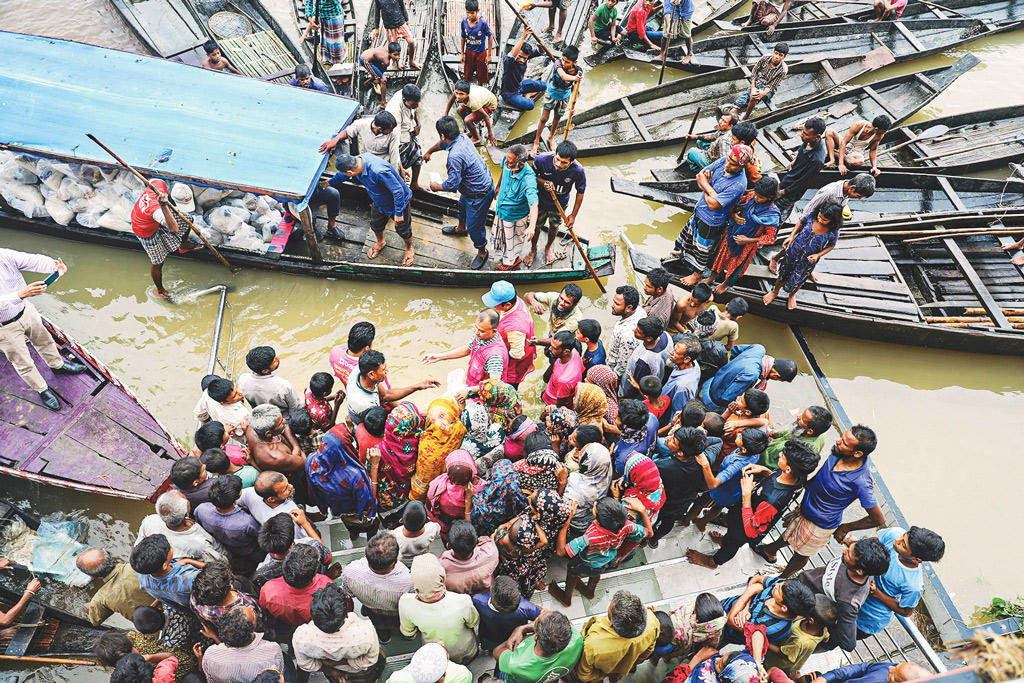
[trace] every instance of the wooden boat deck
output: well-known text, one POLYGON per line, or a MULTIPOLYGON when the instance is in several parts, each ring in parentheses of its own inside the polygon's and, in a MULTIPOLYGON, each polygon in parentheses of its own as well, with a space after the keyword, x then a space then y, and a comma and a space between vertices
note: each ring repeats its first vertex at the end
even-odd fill
MULTIPOLYGON (((461 52, 461 22, 465 17, 465 0, 441 0, 437 10, 437 32, 441 62, 445 76, 450 88, 454 90, 454 84, 463 77, 464 67, 460 62, 461 52)), ((501 6, 504 0, 479 0, 480 17, 487 22, 493 33, 494 49, 488 66, 489 80, 487 84, 479 84, 497 95, 500 83, 500 71, 502 59, 501 38, 501 6)))
POLYGON ((192 12, 186 0, 109 0, 138 40, 156 56, 193 65, 200 65, 206 58, 203 46, 209 38, 203 25, 192 12))
MULTIPOLYGON (((935 18, 939 19, 956 18, 968 18, 992 21, 1011 21, 1024 19, 1024 6, 1017 0, 946 0, 938 5, 926 5, 922 3, 909 2, 900 20, 935 18)), ((864 10, 863 2, 830 2, 826 4, 810 0, 806 2, 794 2, 787 14, 787 20, 780 26, 789 27, 797 23, 846 21, 856 23, 872 19, 875 15, 873 10, 864 10)), ((735 26, 728 26, 734 30, 735 26)))
MULTIPOLYGON (((343 63, 333 65, 329 68, 321 61, 315 38, 311 36, 304 41, 303 50, 310 60, 318 62, 337 87, 337 92, 344 94, 355 96, 358 83, 352 77, 358 72, 355 63, 358 45, 356 31, 355 9, 353 0, 340 0, 345 18, 344 29, 347 52, 347 58, 343 63)), ((307 0, 292 0, 297 24, 300 32, 304 32, 307 22, 305 15, 307 0)), ((315 7, 317 0, 308 0, 315 7)))
MULTIPOLYGON (((434 34, 436 29, 434 20, 435 4, 430 0, 404 0, 409 18, 409 25, 416 47, 416 60, 421 66, 425 66, 430 54, 434 34)), ((387 33, 383 25, 377 5, 375 1, 370 4, 367 24, 360 42, 359 54, 370 48, 383 45, 388 42, 387 33), (377 35, 372 35, 376 29, 377 35)), ((422 70, 407 68, 391 68, 388 72, 388 93, 398 92, 406 84, 419 83, 422 76, 422 70)), ((378 110, 379 100, 367 78, 360 78, 359 98, 368 114, 378 110)), ((408 45, 404 39, 400 39, 401 53, 399 64, 404 65, 408 63, 408 45)), ((364 68, 357 63, 358 70, 364 68)))
MULTIPOLYGON (((27 605, 11 631, 0 634, 0 646, 4 655, 18 658, 22 662, 31 663, 34 657, 72 656, 77 657, 93 655, 92 648, 97 638, 106 631, 112 630, 110 626, 92 626, 88 621, 70 613, 33 599, 27 605)), ((0 584, 0 610, 7 611, 22 598, 20 593, 0 584)))
POLYGON ((12 475, 74 488, 138 498, 154 498, 166 484, 171 464, 180 456, 176 445, 161 425, 115 381, 106 375, 69 341, 54 335, 64 356, 84 363, 90 370, 82 375, 54 375, 30 345, 31 353, 44 378, 62 403, 60 413, 43 408, 37 392, 28 387, 5 357, 0 357, 0 440, 4 445, 0 460, 0 471, 12 475))

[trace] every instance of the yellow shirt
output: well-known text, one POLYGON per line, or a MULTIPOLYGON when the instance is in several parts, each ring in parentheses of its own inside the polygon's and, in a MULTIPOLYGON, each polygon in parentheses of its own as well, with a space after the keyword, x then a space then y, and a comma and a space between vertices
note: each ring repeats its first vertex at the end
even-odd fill
POLYGON ((467 105, 471 111, 475 112, 485 107, 492 112, 497 109, 498 103, 495 95, 485 88, 475 84, 470 86, 470 90, 468 96, 467 105))
POLYGON ((814 651, 820 642, 828 638, 828 630, 823 628, 823 633, 819 636, 809 635, 802 627, 804 619, 796 619, 792 626, 790 635, 779 644, 782 655, 777 655, 768 651, 764 659, 764 666, 766 670, 772 667, 777 667, 786 672, 798 672, 814 651))
POLYGON ((582 681, 598 681, 610 675, 624 675, 629 673, 635 666, 648 658, 653 651, 660 632, 659 622, 651 610, 645 610, 647 618, 646 628, 642 634, 635 638, 623 638, 614 631, 607 615, 591 618, 582 630, 584 641, 583 653, 575 669, 576 676, 582 681))

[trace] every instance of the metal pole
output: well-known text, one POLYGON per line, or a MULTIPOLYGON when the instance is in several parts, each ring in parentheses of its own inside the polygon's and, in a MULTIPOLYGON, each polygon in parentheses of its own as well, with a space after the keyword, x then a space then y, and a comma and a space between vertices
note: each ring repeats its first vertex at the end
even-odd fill
POLYGON ((217 317, 211 347, 210 355, 207 368, 207 374, 214 374, 216 369, 223 318, 226 306, 227 288, 224 284, 220 284, 208 291, 220 290, 220 297, 218 307, 217 317))
POLYGON ((907 632, 910 637, 933 668, 939 673, 947 672, 947 668, 941 658, 934 650, 930 644, 913 622, 899 614, 895 614, 896 617, 907 632))

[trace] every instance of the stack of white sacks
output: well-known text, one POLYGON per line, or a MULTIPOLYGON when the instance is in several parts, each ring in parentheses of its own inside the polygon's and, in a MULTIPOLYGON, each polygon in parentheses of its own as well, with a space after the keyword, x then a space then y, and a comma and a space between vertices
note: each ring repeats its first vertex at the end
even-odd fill
MULTIPOLYGON (((29 218, 49 218, 65 227, 73 222, 88 228, 104 228, 131 233, 131 211, 145 188, 142 182, 128 171, 78 163, 66 163, 0 150, 0 193, 11 206, 29 218)), ((265 196, 173 182, 168 185, 171 192, 178 185, 187 185, 195 196, 195 212, 187 214, 211 244, 265 251, 281 221, 283 208, 277 201, 265 196)), ((162 212, 157 212, 154 217, 162 222, 162 212)))

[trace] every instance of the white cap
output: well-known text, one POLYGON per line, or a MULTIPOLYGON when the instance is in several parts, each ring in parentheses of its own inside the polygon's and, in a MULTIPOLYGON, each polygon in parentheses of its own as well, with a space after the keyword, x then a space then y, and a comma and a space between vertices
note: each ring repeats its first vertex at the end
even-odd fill
POLYGON ((175 183, 172 188, 170 195, 174 202, 174 204, 182 213, 190 213, 196 210, 193 191, 191 187, 184 183, 175 183))
POLYGON ((437 683, 446 673, 449 661, 448 655, 444 647, 438 643, 431 643, 421 647, 413 656, 409 666, 411 676, 415 683, 437 683))

